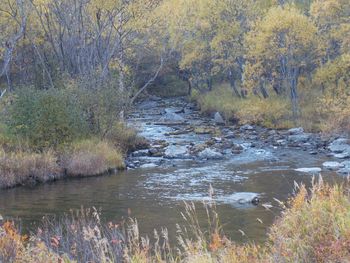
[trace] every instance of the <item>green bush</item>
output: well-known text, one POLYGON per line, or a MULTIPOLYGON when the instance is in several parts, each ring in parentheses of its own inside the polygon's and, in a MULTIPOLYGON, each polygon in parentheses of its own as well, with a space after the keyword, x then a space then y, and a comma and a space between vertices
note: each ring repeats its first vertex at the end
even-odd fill
POLYGON ((103 83, 95 81, 97 80, 90 75, 90 78, 74 80, 67 86, 67 90, 71 93, 72 96, 78 98, 77 102, 84 113, 85 119, 88 125, 89 132, 94 135, 104 137, 106 133, 112 129, 115 123, 119 122, 120 118, 120 113, 125 110, 128 105, 127 97, 126 94, 122 94, 119 89, 115 85, 116 81, 112 79, 104 81, 103 83))
POLYGON ((68 143, 75 139, 83 136, 86 132, 86 123, 81 109, 72 96, 64 90, 56 90, 52 89, 46 90, 37 90, 30 88, 25 88, 18 91, 12 105, 10 107, 7 122, 10 132, 16 136, 21 140, 28 142, 30 146, 40 150, 51 147, 55 148, 61 144, 68 143))

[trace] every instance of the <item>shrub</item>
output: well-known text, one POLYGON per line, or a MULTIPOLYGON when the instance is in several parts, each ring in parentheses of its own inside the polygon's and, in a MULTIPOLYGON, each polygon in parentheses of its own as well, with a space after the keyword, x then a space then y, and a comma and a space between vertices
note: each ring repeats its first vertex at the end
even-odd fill
POLYGON ((29 88, 25 88, 17 92, 17 96, 10 108, 8 121, 7 121, 10 131, 21 139, 28 142, 32 147, 42 150, 46 148, 55 147, 61 144, 70 142, 77 138, 82 136, 86 130, 86 126, 81 111, 71 96, 62 90, 37 90, 29 88))
POLYGON ((73 81, 68 85, 67 89, 72 96, 78 98, 77 103, 84 113, 85 120, 87 123, 89 132, 97 136, 105 136, 106 133, 111 130, 114 125, 120 120, 121 113, 126 110, 128 103, 128 98, 127 94, 121 93, 118 87, 115 86, 116 80, 108 79, 101 83, 100 77, 89 76, 87 77, 73 81))
POLYGON ((53 153, 49 151, 41 153, 34 153, 19 151, 8 153, 1 149, 0 154, 0 188, 4 188, 31 183, 40 182, 44 182, 56 179, 62 175, 61 170, 57 163, 57 159, 53 153))
POLYGON ((124 164, 123 157, 119 150, 115 148, 112 144, 105 141, 99 141, 95 139, 90 139, 73 143, 67 151, 68 151, 63 158, 62 164, 65 169, 68 176, 90 176, 99 175, 107 172, 112 169, 120 169, 124 168, 124 164))
POLYGON ((143 149, 148 148, 149 144, 145 138, 138 136, 136 131, 133 129, 128 127, 123 123, 119 122, 114 124, 112 128, 106 133, 105 138, 106 139, 114 144, 117 148, 122 150, 125 152, 129 151, 130 152, 139 149, 143 149))
POLYGON ((271 257, 279 262, 287 258, 286 262, 347 262, 350 258, 350 203, 349 188, 342 186, 330 186, 321 182, 313 185, 310 194, 305 187, 301 185, 298 195, 290 201, 290 206, 274 224, 271 228, 269 238, 272 243, 271 252, 271 257))

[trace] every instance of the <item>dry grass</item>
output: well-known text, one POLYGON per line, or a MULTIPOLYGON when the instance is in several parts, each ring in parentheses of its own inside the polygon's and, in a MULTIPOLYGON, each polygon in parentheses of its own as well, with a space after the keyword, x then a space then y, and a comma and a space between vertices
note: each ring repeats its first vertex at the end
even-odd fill
POLYGON ((203 113, 210 114, 217 111, 221 113, 226 120, 238 121, 242 124, 256 124, 271 128, 288 128, 293 126, 289 100, 284 99, 276 96, 272 96, 267 99, 263 99, 256 96, 252 96, 242 99, 239 98, 234 95, 232 90, 229 86, 224 84, 215 88, 213 91, 202 95, 196 95, 194 99, 197 101, 203 113))
POLYGON ((136 131, 133 129, 128 127, 123 123, 116 123, 105 135, 105 139, 106 139, 114 144, 117 148, 122 150, 124 152, 131 152, 140 149, 144 149, 148 147, 149 147, 149 143, 147 142, 145 138, 138 136, 136 131))
POLYGON ((61 170, 57 163, 57 159, 55 155, 50 151, 45 152, 41 153, 34 153, 26 152, 19 150, 15 152, 5 152, 4 150, 0 150, 0 188, 5 188, 12 187, 18 185, 29 184, 37 182, 44 182, 56 179, 62 175, 61 170))
POLYGON ((93 176, 102 174, 106 173, 111 170, 116 169, 121 169, 125 168, 123 157, 120 151, 111 144, 106 141, 100 141, 91 139, 78 142, 72 144, 70 149, 63 158, 62 164, 65 169, 68 176, 93 176))

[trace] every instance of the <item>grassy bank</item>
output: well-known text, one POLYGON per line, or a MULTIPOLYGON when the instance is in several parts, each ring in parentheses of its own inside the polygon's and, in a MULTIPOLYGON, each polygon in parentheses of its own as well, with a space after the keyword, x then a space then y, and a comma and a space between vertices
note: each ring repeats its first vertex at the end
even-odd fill
POLYGON ((56 89, 42 90, 31 87, 23 87, 12 93, 7 94, 0 102, 0 110, 2 114, 0 118, 0 188, 7 188, 22 185, 40 183, 59 179, 63 177, 94 176, 125 168, 124 161, 124 156, 131 150, 144 147, 148 143, 143 139, 137 136, 136 132, 126 126, 119 116, 124 107, 120 101, 122 99, 116 91, 102 86, 97 93, 76 84, 56 89))
POLYGON ((136 220, 131 219, 121 224, 116 224, 111 222, 107 224, 101 223, 99 211, 95 209, 77 211, 54 222, 44 221, 38 233, 29 237, 20 235, 11 222, 4 222, 0 228, 0 261, 5 262, 135 262, 190 262, 194 263, 217 262, 247 263, 262 262, 347 262, 350 258, 350 190, 348 185, 329 186, 320 181, 308 189, 301 185, 296 196, 285 203, 279 202, 277 206, 283 210, 281 215, 269 229, 266 244, 258 245, 253 243, 237 244, 231 241, 225 236, 215 209, 215 205, 211 203, 206 204, 208 219, 208 229, 201 229, 198 224, 195 207, 191 204, 185 204, 184 223, 178 227, 178 244, 174 247, 169 244, 167 231, 163 229, 161 233, 154 232, 155 242, 153 243, 147 238, 140 237, 136 220))
POLYGON ((204 114, 212 115, 215 112, 220 112, 226 121, 231 121, 238 122, 242 124, 255 124, 270 128, 279 129, 285 129, 297 126, 302 126, 305 130, 313 132, 343 132, 349 130, 347 124, 350 116, 346 111, 338 109, 339 105, 332 100, 319 94, 317 96, 310 91, 301 90, 300 93, 299 107, 300 111, 297 120, 293 117, 290 100, 288 96, 282 96, 272 95, 266 99, 260 96, 250 95, 244 98, 238 98, 228 84, 222 84, 214 87, 212 91, 205 93, 200 93, 195 90, 192 94, 192 100, 198 103, 201 110, 204 114))

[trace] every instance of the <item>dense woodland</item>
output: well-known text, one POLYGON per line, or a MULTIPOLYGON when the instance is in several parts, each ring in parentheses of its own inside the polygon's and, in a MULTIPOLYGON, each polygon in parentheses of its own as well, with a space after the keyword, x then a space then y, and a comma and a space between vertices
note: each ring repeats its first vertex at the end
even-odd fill
MULTIPOLYGON (((347 109, 350 63, 350 4, 347 0, 293 1, 275 1, 271 0, 255 1, 226 0, 176 1, 172 0, 126 1, 93 0, 41 1, 5 0, 1 3, 0 18, 2 31, 1 40, 1 75, 3 96, 4 101, 15 94, 31 87, 34 97, 40 97, 42 93, 57 91, 54 97, 73 92, 79 101, 88 100, 82 107, 84 112, 83 123, 87 123, 95 133, 106 133, 114 121, 101 117, 101 108, 94 105, 103 104, 106 112, 112 111, 120 118, 127 109, 148 88, 156 86, 164 94, 171 93, 174 87, 187 89, 205 108, 216 107, 229 118, 247 119, 251 122, 265 122, 271 126, 286 126, 307 119, 306 124, 313 118, 313 125, 306 128, 326 130, 335 125, 326 123, 335 120, 329 116, 337 115, 337 127, 347 126, 349 113, 347 109), (210 105, 210 97, 225 102, 210 105), (248 109, 252 98, 257 109, 248 109)), ((13 120, 12 126, 18 134, 27 135, 26 124, 13 120)))

